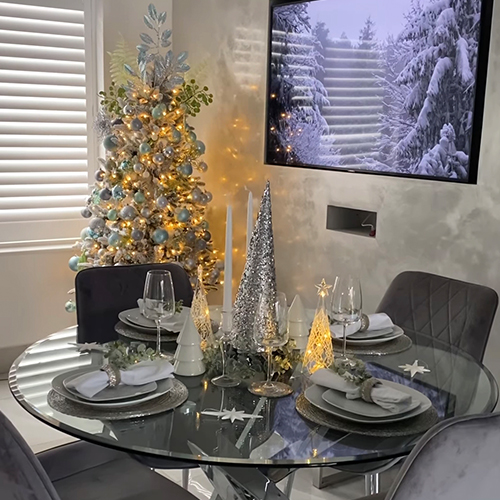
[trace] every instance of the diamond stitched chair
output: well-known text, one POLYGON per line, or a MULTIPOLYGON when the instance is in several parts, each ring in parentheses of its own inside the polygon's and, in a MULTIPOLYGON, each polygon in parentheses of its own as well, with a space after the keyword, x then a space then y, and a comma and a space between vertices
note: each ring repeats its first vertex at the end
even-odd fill
POLYGON ((35 456, 27 444, 9 420, 0 411, 0 499, 5 500, 164 500, 197 500, 194 496, 174 483, 135 461, 124 453, 83 442, 72 443, 42 453, 35 456))
POLYGON ((495 500, 499 499, 500 477, 497 464, 500 460, 500 413, 488 415, 470 416, 447 420, 439 424, 426 433, 417 444, 404 463, 388 493, 367 497, 363 500, 495 500))
POLYGON ((121 311, 137 307, 137 299, 142 298, 145 280, 148 271, 156 269, 163 269, 171 272, 176 301, 182 300, 184 306, 191 307, 193 292, 189 278, 186 272, 181 266, 174 263, 168 264, 154 264, 110 267, 100 267, 85 269, 77 274, 75 280, 78 332, 77 337, 79 342, 97 342, 102 343, 117 339, 119 335, 115 332, 114 327, 118 321, 118 315, 121 311))

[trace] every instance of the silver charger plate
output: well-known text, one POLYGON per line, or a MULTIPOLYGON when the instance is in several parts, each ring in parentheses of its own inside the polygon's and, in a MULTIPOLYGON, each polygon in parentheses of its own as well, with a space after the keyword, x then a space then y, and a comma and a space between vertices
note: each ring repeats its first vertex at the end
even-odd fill
POLYGON ((417 434, 422 434, 438 423, 439 419, 437 412, 433 407, 413 418, 401 421, 372 426, 365 423, 358 423, 339 418, 320 409, 313 405, 302 394, 297 398, 296 405, 296 410, 303 418, 315 424, 323 426, 329 429, 348 433, 385 438, 409 436, 417 434))
POLYGON ((357 332, 348 336, 348 340, 363 340, 372 339, 385 336, 390 334, 394 332, 394 327, 383 328, 385 329, 375 330, 368 330, 360 332, 360 331, 357 332))
POLYGON ((404 331, 398 326, 394 326, 392 332, 386 335, 374 338, 364 339, 356 339, 351 336, 347 337, 347 344, 361 346, 361 345, 366 346, 371 346, 380 344, 392 341, 403 335, 404 335, 404 331))
POLYGON ((420 398, 421 404, 415 409, 407 413, 394 415, 390 417, 379 418, 369 417, 354 414, 339 408, 333 406, 324 401, 322 395, 328 389, 314 385, 304 391, 305 398, 314 406, 318 407, 323 411, 339 418, 358 423, 369 424, 384 424, 396 422, 412 418, 424 412, 430 408, 433 404, 422 393, 420 398))
POLYGON ((183 404, 188 399, 188 391, 185 385, 176 379, 169 379, 173 384, 171 390, 159 397, 143 403, 126 408, 104 408, 93 406, 87 406, 71 400, 52 389, 47 396, 47 400, 50 407, 59 412, 68 415, 82 418, 104 420, 120 420, 147 417, 171 410, 183 404))
MULTIPOLYGON (((124 318, 128 323, 142 327, 156 330, 156 326, 154 321, 147 318, 141 313, 139 308, 135 308, 126 310, 119 313, 119 318, 122 322, 124 318)), ((161 327, 167 330, 179 333, 190 311, 191 308, 183 307, 180 313, 177 313, 172 317, 161 321, 161 327)))
POLYGON ((66 377, 62 382, 65 389, 72 394, 80 399, 88 400, 94 403, 118 401, 128 399, 139 397, 156 391, 157 387, 156 382, 153 382, 139 386, 130 386, 121 384, 115 387, 107 387, 91 398, 81 394, 74 388, 70 386, 70 383, 78 377, 86 373, 89 373, 97 371, 94 367, 84 371, 83 370, 79 373, 74 372, 66 373, 66 377))
MULTIPOLYGON (((136 398, 126 400, 109 402, 94 402, 90 400, 82 399, 78 396, 70 392, 65 388, 63 382, 68 373, 66 373, 54 378, 52 382, 52 389, 59 394, 69 400, 82 405, 97 408, 104 408, 111 409, 131 407, 135 405, 144 403, 162 396, 171 390, 173 386, 172 379, 167 379, 157 382, 157 388, 155 392, 140 396, 136 398)), ((85 372, 82 370, 80 374, 85 372)))
MULTIPOLYGON (((376 404, 367 402, 361 399, 347 399, 344 393, 331 389, 326 390, 322 395, 322 399, 327 403, 335 407, 352 414, 372 418, 391 418, 397 415, 402 415, 417 409, 422 403, 422 398, 414 394, 417 391, 402 385, 387 381, 380 381, 386 386, 396 389, 401 392, 410 395, 412 399, 411 403, 400 411, 396 412, 391 412, 383 408, 376 404)), ((429 400, 429 405, 431 404, 429 400)))
MULTIPOLYGON (((137 331, 156 337, 157 332, 156 327, 153 328, 140 326, 128 321, 122 311, 118 316, 120 321, 130 327, 137 331)), ((161 336, 169 335, 173 335, 175 333, 165 329, 165 328, 161 327, 161 336)))
MULTIPOLYGON (((412 340, 406 335, 404 334, 399 337, 389 342, 373 346, 359 345, 351 343, 347 345, 346 352, 347 355, 360 356, 381 356, 400 353, 410 349, 412 345, 412 340)), ((343 353, 343 343, 341 339, 332 338, 333 344, 334 352, 339 353, 343 353)))
MULTIPOLYGON (((145 333, 138 330, 134 327, 128 325, 120 321, 115 326, 115 331, 119 334, 129 339, 139 341, 156 343, 156 334, 145 333)), ((165 335, 161 335, 161 339, 162 343, 175 342, 178 337, 178 333, 165 333, 165 335)))

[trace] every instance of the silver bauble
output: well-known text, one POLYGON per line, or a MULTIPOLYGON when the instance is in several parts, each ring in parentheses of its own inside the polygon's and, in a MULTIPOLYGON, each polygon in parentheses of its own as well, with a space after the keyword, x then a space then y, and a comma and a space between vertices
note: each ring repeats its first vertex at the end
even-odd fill
POLYGON ((162 195, 163 196, 158 197, 156 201, 156 205, 161 209, 165 209, 167 207, 168 203, 168 199, 167 197, 162 195))
POLYGON ((134 171, 134 172, 139 173, 143 172, 144 168, 144 165, 142 163, 138 162, 136 163, 135 163, 133 167, 134 171))
POLYGON ((155 154, 154 154, 152 158, 154 163, 158 165, 159 165, 163 164, 165 160, 165 156, 163 154, 159 153, 155 154))

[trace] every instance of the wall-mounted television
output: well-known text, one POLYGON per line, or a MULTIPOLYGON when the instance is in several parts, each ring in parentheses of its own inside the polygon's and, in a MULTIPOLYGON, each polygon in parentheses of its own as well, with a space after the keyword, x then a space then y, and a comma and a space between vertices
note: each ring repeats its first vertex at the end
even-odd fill
POLYGON ((270 10, 266 138, 266 164, 293 166, 472 183, 476 183, 481 136, 493 0, 327 0, 295 1, 271 0, 270 10))

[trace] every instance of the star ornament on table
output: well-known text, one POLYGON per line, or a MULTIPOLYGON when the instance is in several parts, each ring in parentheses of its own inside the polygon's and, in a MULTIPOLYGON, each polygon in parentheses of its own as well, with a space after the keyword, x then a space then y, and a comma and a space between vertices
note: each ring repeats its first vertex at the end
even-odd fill
POLYGON ((95 342, 92 343, 69 343, 72 345, 76 347, 77 347, 78 351, 82 353, 85 352, 90 352, 92 351, 105 352, 107 348, 102 345, 95 342))
POLYGON ((332 287, 332 286, 327 284, 324 278, 321 282, 319 285, 315 285, 315 286, 318 290, 318 295, 322 297, 325 297, 329 295, 329 291, 332 287))
POLYGON ((247 414, 243 411, 237 411, 233 406, 233 410, 229 410, 225 409, 221 411, 210 411, 206 410, 201 412, 202 415, 213 416, 221 418, 223 420, 230 420, 233 424, 236 420, 240 421, 244 421, 246 419, 259 419, 263 417, 259 415, 247 414))
POLYGON ((428 373, 432 370, 430 370, 425 367, 418 364, 418 360, 415 360, 413 364, 409 365, 411 364, 400 365, 399 368, 403 369, 403 371, 408 372, 410 372, 410 377, 412 378, 417 374, 423 374, 428 373))

